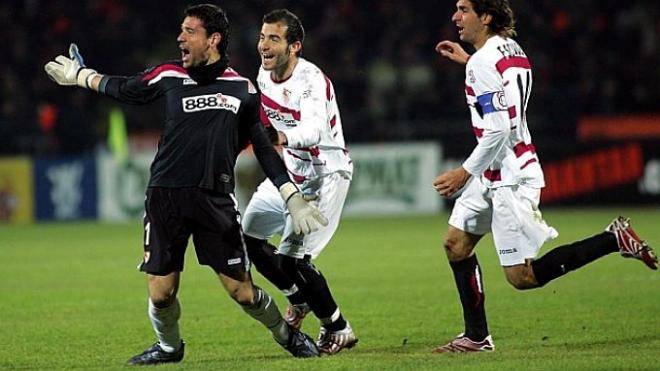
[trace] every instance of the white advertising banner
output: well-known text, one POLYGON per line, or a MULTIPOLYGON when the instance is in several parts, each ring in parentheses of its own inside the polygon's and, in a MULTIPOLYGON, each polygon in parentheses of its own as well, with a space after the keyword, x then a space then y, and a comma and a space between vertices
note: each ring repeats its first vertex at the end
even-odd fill
MULTIPOLYGON (((441 146, 433 142, 417 142, 411 143, 351 145, 349 149, 354 165, 353 179, 344 209, 344 215, 399 215, 434 214, 442 211, 443 205, 442 199, 433 189, 432 182, 439 173, 441 157, 441 146)), ((110 153, 103 153, 97 156, 98 182, 98 211, 99 219, 107 221, 118 221, 141 218, 144 211, 144 198, 149 175, 149 168, 155 153, 148 151, 131 155, 126 163, 119 164, 110 153)), ((244 207, 250 195, 252 179, 244 173, 249 166, 238 161, 236 170, 238 180, 237 193, 242 201, 240 206, 244 207), (249 185, 246 189, 242 189, 241 185, 249 185)), ((246 157, 247 164, 257 165, 250 155, 246 157)))
MULTIPOLYGON (((99 219, 107 221, 120 221, 139 218, 143 218, 144 208, 145 192, 149 180, 151 163, 156 152, 144 151, 130 155, 128 160, 122 164, 117 162, 110 152, 101 152, 97 157, 98 176, 97 180, 99 189, 98 210, 99 219)), ((253 154, 244 152, 238 158, 235 171, 237 177, 235 195, 239 202, 239 209, 243 211, 251 195, 256 187, 264 177, 253 154)))
POLYGON ((432 184, 440 169, 441 149, 439 144, 432 142, 420 142, 416 143, 381 144, 373 145, 349 145, 350 154, 354 164, 354 172, 353 179, 344 210, 344 215, 390 215, 413 214, 431 214, 441 212, 443 205, 441 198, 433 189, 432 184))

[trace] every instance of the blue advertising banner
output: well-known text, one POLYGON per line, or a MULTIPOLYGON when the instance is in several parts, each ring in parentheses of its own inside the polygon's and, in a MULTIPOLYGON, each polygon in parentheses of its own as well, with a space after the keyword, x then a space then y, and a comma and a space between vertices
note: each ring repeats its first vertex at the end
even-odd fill
POLYGON ((34 163, 35 196, 36 202, 36 220, 65 220, 91 218, 97 218, 97 185, 96 162, 93 157, 60 157, 58 158, 37 158, 34 163))

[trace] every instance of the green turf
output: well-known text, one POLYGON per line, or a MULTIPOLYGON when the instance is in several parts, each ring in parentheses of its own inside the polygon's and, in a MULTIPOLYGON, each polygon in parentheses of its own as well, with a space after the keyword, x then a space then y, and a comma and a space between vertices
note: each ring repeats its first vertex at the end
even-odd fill
MULTIPOLYGON (((660 352, 660 273, 647 269, 639 261, 626 260, 614 254, 535 291, 517 292, 506 283, 489 238, 481 243, 478 250, 484 274, 489 320, 497 351, 489 354, 431 355, 430 349, 461 332, 462 322, 453 280, 440 246, 447 216, 344 220, 335 238, 316 263, 324 272, 343 311, 361 340, 357 347, 333 357, 308 360, 295 360, 273 343, 267 332, 227 297, 210 269, 198 266, 193 252, 189 251, 180 294, 183 311, 180 327, 188 349, 182 364, 162 366, 158 369, 325 370, 409 370, 432 369, 519 370, 657 369, 660 352)), ((141 258, 141 224, 137 222, 129 225, 106 225, 91 223, 50 224, 0 227, 0 369, 115 369, 155 340, 146 315, 146 281, 135 268, 141 258)), ((560 231, 560 237, 542 250, 599 232, 618 211, 610 209, 547 210, 544 217, 560 231)), ((641 236, 660 245, 660 209, 625 209, 641 236)), ((274 294, 282 310, 286 304, 272 286, 256 276, 256 282, 274 294)), ((303 328, 315 337, 319 327, 315 320, 307 319, 303 328)))

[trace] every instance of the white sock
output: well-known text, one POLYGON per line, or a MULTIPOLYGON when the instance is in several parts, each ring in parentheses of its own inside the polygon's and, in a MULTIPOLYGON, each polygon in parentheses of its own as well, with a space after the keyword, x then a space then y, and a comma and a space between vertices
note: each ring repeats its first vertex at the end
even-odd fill
POLYGON ((179 332, 178 320, 179 320, 181 312, 180 305, 177 297, 169 307, 161 308, 157 308, 149 298, 148 313, 152 326, 158 338, 160 347, 167 352, 175 352, 180 348, 182 343, 179 332))
POLYGON ((242 306, 242 309, 252 317, 267 327, 276 341, 281 344, 285 344, 288 342, 289 334, 288 326, 282 317, 276 304, 266 292, 255 286, 255 299, 254 304, 250 305, 242 306))

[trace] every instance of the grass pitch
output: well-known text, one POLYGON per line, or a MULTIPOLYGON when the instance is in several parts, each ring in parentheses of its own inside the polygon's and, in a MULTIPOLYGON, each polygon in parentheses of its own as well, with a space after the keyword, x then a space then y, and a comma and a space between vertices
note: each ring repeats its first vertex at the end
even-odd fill
MULTIPOLYGON (((345 219, 331 244, 317 261, 330 283, 339 305, 361 340, 357 347, 333 357, 303 360, 293 359, 273 342, 264 328, 244 314, 225 294, 211 269, 199 266, 190 248, 179 294, 183 311, 180 326, 188 347, 183 363, 162 366, 158 369, 315 370, 415 370, 429 369, 500 370, 547 369, 556 370, 657 369, 660 352, 660 272, 648 270, 642 263, 613 254, 537 290, 520 292, 507 285, 489 237, 480 243, 478 252, 484 275, 489 323, 496 346, 494 354, 432 355, 429 350, 462 331, 462 316, 452 276, 440 245, 446 226, 446 215, 432 217, 345 219)), ((130 224, 65 223, 0 227, 0 369, 121 369, 127 359, 155 341, 146 313, 146 279, 135 268, 141 258, 142 225, 137 222, 130 224)), ((546 210, 545 219, 559 230, 560 236, 541 251, 597 233, 619 212, 633 218, 633 225, 640 235, 660 250, 660 209, 590 209, 546 210)), ((283 297, 255 272, 255 281, 275 296, 281 310, 287 305, 283 297)), ((303 329, 315 337, 319 328, 316 319, 308 318, 303 329)))

